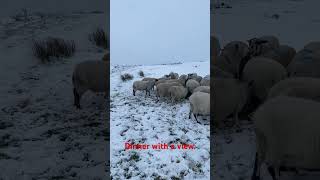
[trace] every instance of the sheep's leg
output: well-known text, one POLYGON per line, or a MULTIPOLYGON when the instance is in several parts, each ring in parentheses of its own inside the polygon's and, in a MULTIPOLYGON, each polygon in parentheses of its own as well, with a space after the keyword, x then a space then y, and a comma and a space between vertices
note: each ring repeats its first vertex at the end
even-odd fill
POLYGON ((189 115, 189 120, 191 117, 191 113, 192 113, 190 108, 189 115))
POLYGON ((74 106, 75 106, 79 109, 81 109, 80 102, 80 96, 76 90, 76 88, 73 88, 74 100, 74 106))
POLYGON ((133 90, 133 96, 135 96, 135 90, 133 90))
POLYGON ((277 180, 276 176, 276 172, 274 166, 268 166, 268 171, 272 177, 273 180, 277 180))
POLYGON ((253 172, 251 180, 260 180, 260 172, 257 176, 258 164, 258 154, 257 152, 255 156, 254 167, 253 172))

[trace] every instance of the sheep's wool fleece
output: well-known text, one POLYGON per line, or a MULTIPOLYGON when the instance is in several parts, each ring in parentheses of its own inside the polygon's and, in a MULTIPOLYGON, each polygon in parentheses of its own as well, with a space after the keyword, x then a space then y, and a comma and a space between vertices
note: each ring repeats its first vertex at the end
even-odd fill
POLYGON ((272 163, 283 162, 280 164, 286 166, 291 166, 299 168, 320 168, 320 111, 320 103, 315 101, 284 96, 280 96, 269 100, 255 111, 253 118, 256 129, 255 130, 264 136, 257 136, 257 143, 263 142, 265 140, 266 147, 262 148, 266 156, 266 161, 272 163), (260 137, 266 137, 264 139, 260 137))

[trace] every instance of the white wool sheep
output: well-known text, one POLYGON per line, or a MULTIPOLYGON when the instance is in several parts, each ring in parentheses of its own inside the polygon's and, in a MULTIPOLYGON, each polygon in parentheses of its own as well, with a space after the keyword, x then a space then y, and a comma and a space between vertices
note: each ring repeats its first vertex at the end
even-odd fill
POLYGON ((201 85, 200 84, 198 81, 197 81, 193 79, 189 79, 186 83, 186 86, 188 90, 188 92, 192 93, 195 88, 201 85))
POLYGON ((169 91, 170 97, 172 102, 177 101, 179 101, 185 98, 186 98, 188 91, 185 87, 181 86, 171 86, 168 91, 169 91))
POLYGON ((186 79, 182 78, 180 79, 175 79, 161 80, 156 81, 155 84, 156 86, 161 83, 169 83, 174 82, 179 83, 184 86, 186 82, 186 79))
POLYGON ((277 96, 290 96, 309 99, 320 101, 320 80, 319 78, 301 77, 294 77, 292 78, 288 78, 281 81, 275 84, 270 90, 268 95, 268 99, 273 98, 277 96))
POLYGON ((216 60, 211 63, 211 66, 214 66, 220 69, 225 72, 232 74, 233 78, 237 72, 237 68, 233 62, 232 64, 232 59, 231 59, 227 56, 223 56, 219 55, 221 56, 217 56, 216 60))
POLYGON ((249 52, 249 46, 245 43, 241 41, 232 41, 230 42, 224 46, 224 47, 221 51, 221 55, 223 56, 227 56, 231 59, 237 64, 239 64, 241 59, 245 57, 249 52))
POLYGON ((254 56, 258 56, 267 52, 273 49, 279 48, 280 45, 279 42, 278 38, 274 36, 261 36, 263 37, 255 38, 248 40, 249 48, 249 53, 254 56))
POLYGON ((320 134, 320 126, 319 122, 320 116, 320 103, 312 100, 283 96, 278 96, 267 101, 256 110, 251 118, 254 123, 256 138, 256 145, 257 153, 253 172, 252 179, 259 179, 261 168, 264 162, 269 166, 268 169, 274 180, 279 180, 280 172, 280 167, 288 167, 308 170, 319 169, 320 165, 320 148, 319 144, 320 134))
POLYGON ((315 77, 319 78, 320 76, 320 51, 312 51, 304 49, 297 53, 287 68, 288 70, 289 76, 308 77, 315 77))
POLYGON ((146 96, 148 92, 150 97, 150 92, 153 88, 155 84, 155 81, 135 81, 133 84, 133 95, 135 96, 136 91, 141 90, 139 91, 144 91, 142 90, 146 91, 146 96))
POLYGON ((178 79, 179 77, 178 73, 170 72, 169 76, 170 76, 171 79, 178 79))
POLYGON ((197 73, 190 73, 187 75, 187 79, 194 79, 198 76, 197 73))
POLYGON ((181 83, 175 82, 164 82, 166 83, 161 83, 157 85, 156 86, 156 96, 158 100, 159 98, 160 97, 170 97, 169 88, 173 86, 182 86, 181 83))
POLYGON ((212 73, 212 77, 217 78, 233 78, 234 76, 233 74, 223 70, 218 67, 214 65, 211 65, 210 68, 212 70, 210 70, 213 74, 212 73))
POLYGON ((105 96, 109 93, 107 92, 109 84, 108 78, 109 76, 109 68, 108 63, 107 61, 103 61, 99 60, 101 61, 85 61, 80 63, 75 66, 72 77, 73 88, 74 100, 74 104, 77 108, 81 109, 80 102, 81 98, 84 93, 89 90, 93 91, 94 92, 105 92, 105 96))
POLYGON ((191 115, 192 113, 197 121, 197 116, 201 115, 202 116, 210 116, 210 94, 201 92, 195 92, 189 97, 190 105, 189 120, 191 117, 191 115))
POLYGON ((213 36, 210 36, 210 56, 213 57, 217 57, 219 55, 221 48, 219 40, 218 41, 217 37, 213 36))
POLYGON ((287 76, 287 72, 285 68, 279 63, 271 59, 263 57, 256 57, 251 59, 245 66, 241 77, 243 81, 249 82, 253 82, 253 97, 257 98, 260 101, 262 101, 267 97, 269 89, 276 83, 286 78, 287 76))
MULTIPOLYGON (((158 80, 159 79, 155 78, 146 77, 141 80, 143 81, 153 81, 154 83, 158 81, 158 80)), ((152 90, 154 90, 154 86, 153 85, 152 90)))
POLYGON ((204 78, 200 81, 200 85, 203 86, 210 86, 210 79, 204 79, 204 78))
POLYGON ((309 42, 309 43, 305 45, 303 49, 311 51, 319 51, 320 49, 320 41, 313 41, 309 42))
POLYGON ((291 61, 295 55, 296 54, 296 50, 292 47, 285 45, 280 45, 279 48, 274 49, 267 52, 261 55, 261 56, 273 59, 274 60, 275 60, 281 64, 285 67, 289 66, 288 65, 291 61))
POLYGON ((213 87, 212 112, 214 119, 215 125, 219 128, 223 126, 222 122, 226 120, 228 116, 233 114, 233 118, 234 122, 237 126, 239 125, 238 114, 243 108, 247 102, 250 93, 251 83, 240 82, 240 80, 228 78, 230 79, 220 78, 215 78, 210 81, 212 81, 213 87))
POLYGON ((196 88, 193 90, 193 93, 200 91, 201 92, 210 93, 210 87, 208 86, 200 86, 196 88))

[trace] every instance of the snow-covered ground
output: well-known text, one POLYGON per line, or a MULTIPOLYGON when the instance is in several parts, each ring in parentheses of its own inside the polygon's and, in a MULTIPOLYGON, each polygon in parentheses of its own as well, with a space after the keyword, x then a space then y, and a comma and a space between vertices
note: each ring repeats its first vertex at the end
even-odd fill
POLYGON ((111 97, 110 114, 111 120, 110 124, 111 166, 111 174, 114 179, 125 179, 130 177, 133 179, 210 179, 210 157, 209 153, 210 149, 210 127, 207 121, 203 120, 202 123, 198 123, 193 119, 188 119, 189 107, 188 100, 178 103, 172 104, 171 102, 163 101, 156 102, 156 98, 154 92, 149 96, 145 97, 145 93, 137 91, 136 96, 132 96, 132 87, 133 81, 143 79, 137 74, 141 69, 144 73, 145 77, 160 77, 173 71, 179 73, 179 75, 195 72, 199 75, 204 76, 209 74, 209 61, 202 62, 189 62, 178 64, 140 66, 129 66, 111 65, 111 76, 110 99, 111 97), (125 142, 149 144, 156 144, 160 143, 175 144, 183 143, 195 145, 196 149, 192 150, 155 150, 151 149, 145 150, 125 150, 125 142), (124 82, 120 79, 120 74, 129 73, 133 75, 135 79, 124 82))
MULTIPOLYGON (((101 1, 95 7, 99 9, 84 6, 77 8, 78 4, 85 5, 85 0, 67 1, 71 4, 65 12, 58 5, 56 11, 51 7, 50 12, 41 9, 40 5, 33 1, 28 1, 28 6, 17 7, 12 4, 12 8, 17 8, 17 12, 8 9, 1 11, 0 26, 0 135, 0 178, 5 180, 18 179, 106 179, 106 169, 105 160, 107 152, 106 147, 109 133, 108 129, 106 101, 102 98, 88 92, 82 99, 83 110, 76 110, 73 106, 73 100, 71 76, 75 64, 85 60, 101 60, 104 51, 94 46, 88 39, 88 34, 98 27, 107 28, 107 18, 109 13, 103 12, 105 3, 101 1), (32 39, 40 39, 49 36, 75 40, 76 46, 76 52, 74 57, 44 65, 32 55, 32 39), (28 20, 16 20, 12 17, 19 13, 19 8, 28 7, 28 20), (33 5, 39 7, 33 12, 33 5), (7 10, 11 14, 4 14, 7 10)), ((90 0, 91 3, 98 3, 90 0)))
MULTIPOLYGON (((221 44, 224 45, 230 41, 239 40, 244 41, 251 38, 263 35, 274 35, 278 37, 281 44, 287 44, 299 50, 307 43, 312 40, 320 40, 319 32, 320 32, 319 6, 320 2, 316 0, 220 0, 233 8, 228 8, 212 9, 211 22, 212 34, 216 35, 220 40, 221 44)), ((242 131, 237 133, 233 128, 227 131, 221 131, 215 132, 213 136, 215 144, 214 149, 212 169, 215 180, 225 179, 232 180, 246 180, 251 178, 253 167, 255 152, 255 137, 253 130, 252 122, 243 120, 242 131)), ((280 179, 293 179, 295 180, 320 179, 319 173, 306 173, 302 172, 298 175, 283 172, 280 179)), ((265 180, 272 179, 266 171, 264 167, 263 175, 265 180)))

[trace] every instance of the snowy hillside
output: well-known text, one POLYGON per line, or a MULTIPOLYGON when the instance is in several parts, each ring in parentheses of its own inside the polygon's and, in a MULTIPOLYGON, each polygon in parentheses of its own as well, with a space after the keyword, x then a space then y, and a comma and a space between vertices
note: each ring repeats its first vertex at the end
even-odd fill
POLYGON ((110 87, 111 109, 110 115, 111 119, 110 126, 111 150, 111 175, 116 179, 123 179, 131 177, 133 179, 149 179, 160 178, 171 179, 184 177, 186 179, 209 179, 210 171, 210 158, 209 154, 210 146, 209 142, 210 128, 208 121, 203 120, 201 124, 192 119, 188 119, 189 107, 188 99, 180 103, 172 104, 171 102, 163 101, 156 102, 155 95, 153 91, 150 96, 145 97, 145 92, 137 92, 135 97, 132 94, 132 85, 133 81, 143 79, 137 74, 141 69, 144 73, 145 77, 161 77, 165 74, 169 74, 172 71, 180 74, 186 74, 194 72, 202 76, 208 75, 210 66, 209 61, 205 62, 190 62, 181 64, 161 65, 139 66, 123 66, 115 65, 111 66, 111 89, 110 87), (197 149, 189 150, 155 150, 151 149, 145 150, 125 150, 125 142, 149 144, 156 144, 160 143, 177 144, 181 143, 194 144, 197 149), (129 73, 133 75, 134 79, 123 83, 119 76, 125 73, 129 73))
POLYGON ((12 18, 15 14, 20 14, 20 10, 11 14, 3 15, 0 21, 0 84, 0 169, 0 179, 95 179, 106 179, 105 168, 106 147, 108 134, 106 117, 108 112, 106 108, 106 101, 92 93, 86 93, 81 103, 84 109, 78 110, 73 107, 73 100, 71 76, 75 64, 85 60, 100 60, 105 52, 98 48, 88 40, 88 34, 98 27, 105 27, 106 14, 101 11, 91 10, 85 11, 68 11, 58 13, 54 12, 48 13, 44 11, 36 12, 28 10, 28 20, 19 20, 12 18), (32 55, 32 40, 45 38, 49 36, 63 38, 67 40, 75 40, 76 46, 75 56, 50 63, 45 65, 32 55))

